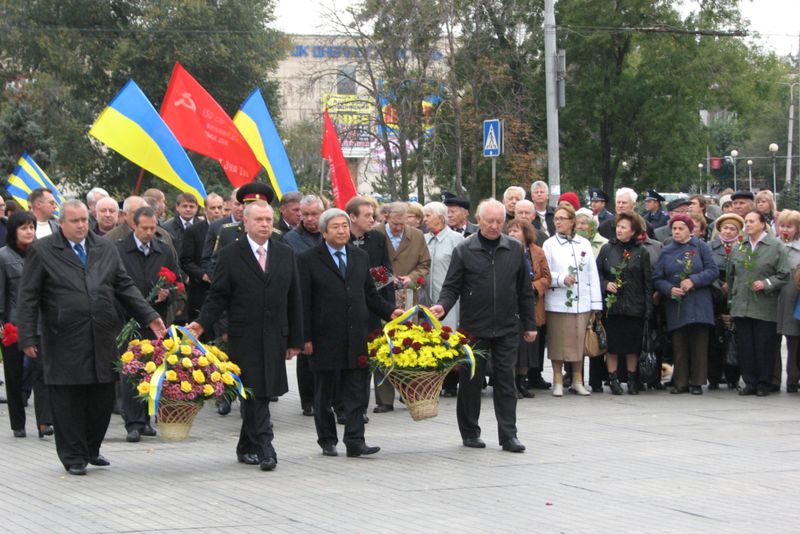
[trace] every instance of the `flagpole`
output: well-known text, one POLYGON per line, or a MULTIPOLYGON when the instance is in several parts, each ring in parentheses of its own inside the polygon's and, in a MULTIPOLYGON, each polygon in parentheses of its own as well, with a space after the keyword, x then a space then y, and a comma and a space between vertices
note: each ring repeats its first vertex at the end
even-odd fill
POLYGON ((144 172, 145 172, 144 168, 140 168, 140 172, 138 178, 133 194, 137 196, 139 195, 139 192, 143 178, 144 172))
POLYGON ((325 165, 326 159, 322 158, 321 165, 320 182, 320 186, 319 191, 320 197, 323 193, 324 176, 325 172, 325 165))

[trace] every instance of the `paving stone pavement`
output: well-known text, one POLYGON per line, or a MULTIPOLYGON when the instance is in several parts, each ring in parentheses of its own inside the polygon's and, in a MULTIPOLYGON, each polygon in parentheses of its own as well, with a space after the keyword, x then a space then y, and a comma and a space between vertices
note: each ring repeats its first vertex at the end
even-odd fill
POLYGON ((455 421, 455 399, 442 399, 438 418, 415 423, 400 403, 392 414, 370 414, 366 442, 383 447, 380 453, 371 458, 346 458, 341 444, 338 458, 323 457, 316 443, 312 418, 302 416, 294 383, 293 389, 272 406, 279 466, 273 473, 236 463, 235 448, 241 422, 237 410, 221 418, 210 403, 201 411, 188 441, 170 442, 151 437, 129 445, 120 416, 114 416, 101 452, 113 462, 109 468, 89 467, 88 477, 68 476, 57 461, 52 438, 36 439, 32 406, 28 408, 28 439, 13 438, 5 405, 0 408, 0 532, 95 533, 118 532, 254 533, 399 532, 592 532, 620 530, 637 532, 800 531, 797 487, 800 480, 800 396, 783 392, 765 398, 741 397, 723 388, 700 397, 653 391, 634 397, 605 394, 582 398, 570 394, 558 400, 545 391, 518 403, 519 438, 529 449, 522 455, 499 450, 489 387, 484 394, 482 424, 487 450, 463 448, 455 421))

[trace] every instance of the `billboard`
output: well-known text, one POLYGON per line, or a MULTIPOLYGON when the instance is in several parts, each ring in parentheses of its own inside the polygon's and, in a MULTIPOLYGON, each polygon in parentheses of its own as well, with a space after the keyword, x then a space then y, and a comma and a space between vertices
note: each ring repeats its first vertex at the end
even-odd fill
POLYGON ((331 93, 323 96, 323 109, 327 108, 331 119, 334 124, 341 143, 343 153, 346 158, 364 158, 370 155, 371 138, 370 131, 375 108, 374 101, 367 95, 345 94, 337 94, 331 93))

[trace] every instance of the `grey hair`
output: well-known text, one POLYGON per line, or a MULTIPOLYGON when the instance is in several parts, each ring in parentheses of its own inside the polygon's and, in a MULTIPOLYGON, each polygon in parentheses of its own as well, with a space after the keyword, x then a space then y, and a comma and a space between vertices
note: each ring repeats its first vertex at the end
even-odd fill
POLYGON ((104 189, 100 187, 93 187, 86 195, 86 200, 87 204, 94 204, 99 198, 106 197, 110 197, 110 194, 104 189))
POLYGON ((69 209, 83 208, 88 214, 88 209, 86 205, 81 201, 77 199, 69 199, 64 201, 60 207, 59 222, 63 222, 65 220, 66 212, 69 209))
POLYGON ((426 204, 423 208, 423 213, 430 211, 433 215, 438 217, 442 219, 443 221, 447 221, 448 210, 447 206, 440 202, 434 201, 426 204))
POLYGON ((254 206, 262 208, 266 207, 270 209, 270 210, 274 215, 274 210, 270 204, 263 200, 257 200, 259 201, 248 202, 245 206, 243 213, 243 216, 249 218, 254 206))
POLYGON ((122 210, 126 213, 131 213, 131 204, 135 202, 140 201, 146 204, 146 202, 143 197, 134 195, 128 197, 123 201, 123 205, 122 210))
POLYGON ((389 215, 396 214, 400 214, 405 215, 408 211, 408 207, 406 203, 397 201, 392 203, 388 204, 387 208, 387 212, 389 215))
POLYGON ((632 203, 637 203, 638 195, 633 189, 625 187, 617 189, 615 196, 615 200, 619 200, 623 195, 628 195, 632 203))
POLYGON ((349 228, 350 224, 350 219, 348 215, 345 211, 338 208, 330 208, 321 214, 319 221, 319 229, 321 233, 326 232, 328 223, 333 219, 340 216, 345 218, 349 228))
POLYGON ((105 196, 107 197, 102 197, 97 199, 96 206, 99 205, 99 202, 105 199, 108 199, 111 204, 112 205, 113 205, 116 212, 119 212, 119 205, 117 201, 111 197, 109 196, 105 196))
POLYGON ((535 207, 534 203, 524 198, 522 200, 518 201, 516 206, 518 210, 518 208, 526 206, 530 206, 533 210, 535 207))
POLYGON ((534 182, 533 182, 531 186, 531 192, 532 194, 534 190, 539 189, 546 189, 549 195, 549 187, 547 183, 543 181, 539 180, 534 182))
POLYGON ((483 214, 487 207, 497 207, 502 210, 504 220, 506 216, 506 210, 504 204, 496 199, 490 198, 481 201, 478 206, 476 212, 476 217, 483 218, 483 214))
POLYGON ((524 200, 526 194, 525 189, 520 186, 519 186, 514 185, 510 186, 505 190, 503 194, 503 198, 504 200, 508 198, 509 194, 512 192, 517 192, 524 200))
POLYGON ((324 204, 320 197, 313 195, 305 195, 300 201, 300 205, 303 206, 316 205, 320 210, 324 210, 324 204))

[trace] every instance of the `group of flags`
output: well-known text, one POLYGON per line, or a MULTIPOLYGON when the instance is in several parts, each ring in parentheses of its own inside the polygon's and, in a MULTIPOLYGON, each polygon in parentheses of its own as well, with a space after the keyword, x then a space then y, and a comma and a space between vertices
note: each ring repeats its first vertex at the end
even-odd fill
MULTIPOLYGON (((181 191, 193 194, 202 207, 206 196, 205 187, 186 153, 186 149, 217 160, 233 186, 239 187, 252 181, 263 166, 278 199, 288 192, 298 190, 291 164, 260 89, 253 89, 232 120, 214 99, 186 70, 181 64, 176 62, 160 111, 156 109, 134 80, 129 80, 97 118, 88 134, 127 159, 181 191)), ((334 201, 342 209, 347 201, 357 194, 332 123, 326 109, 321 156, 329 161, 334 201)), ((7 191, 26 209, 28 193, 38 187, 51 188, 60 206, 63 199, 52 182, 30 156, 24 154, 8 181, 7 191)))

